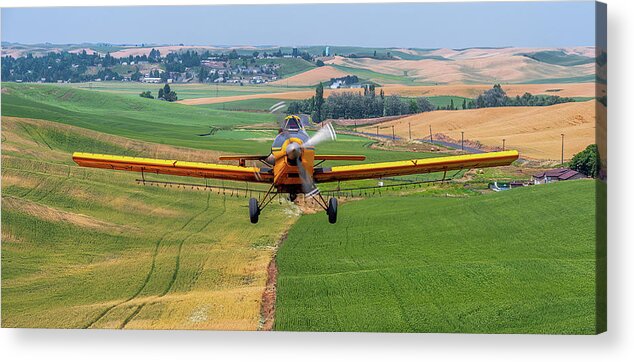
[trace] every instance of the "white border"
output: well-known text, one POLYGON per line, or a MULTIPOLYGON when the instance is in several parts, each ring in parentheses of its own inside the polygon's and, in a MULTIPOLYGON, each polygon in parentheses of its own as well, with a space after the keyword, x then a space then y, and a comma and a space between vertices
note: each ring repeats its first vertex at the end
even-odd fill
MULTIPOLYGON (((634 81, 631 68, 634 53, 631 41, 634 37, 634 23, 631 18, 633 6, 629 0, 608 0, 609 95, 609 155, 610 159, 609 192, 609 286, 608 333, 597 336, 489 335, 316 333, 201 332, 187 331, 106 331, 1 329, 0 334, 0 355, 3 361, 26 360, 55 361, 103 361, 150 360, 157 361, 260 360, 292 361, 301 360, 420 360, 425 357, 434 360, 502 361, 529 361, 572 360, 577 361, 630 360, 634 357, 633 279, 634 261, 634 236, 632 229, 634 175, 630 149, 625 145, 631 145, 634 132, 634 117, 627 115, 626 110, 634 108, 634 81)), ((3 0, 4 7, 29 6, 130 5, 184 5, 174 0, 94 0, 88 1, 68 0, 52 3, 42 0, 3 0)), ((268 1, 246 0, 229 1, 187 0, 186 4, 267 3, 294 3, 287 0, 268 1)), ((338 1, 322 1, 312 3, 327 3, 338 1)))

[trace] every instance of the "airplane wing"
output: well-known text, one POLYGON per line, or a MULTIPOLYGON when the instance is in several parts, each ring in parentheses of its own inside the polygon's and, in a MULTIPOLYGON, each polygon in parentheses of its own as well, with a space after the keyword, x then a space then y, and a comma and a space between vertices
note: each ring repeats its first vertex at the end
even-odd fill
POLYGON ((509 165, 519 157, 519 152, 514 151, 509 151, 441 157, 400 161, 343 166, 336 166, 328 168, 315 169, 314 178, 316 182, 327 182, 389 177, 394 176, 426 173, 475 168, 493 167, 509 165))
POLYGON ((73 159, 79 166, 97 168, 138 172, 184 176, 253 182, 270 183, 273 181, 273 174, 271 169, 265 168, 228 165, 171 160, 144 158, 86 153, 76 152, 73 155, 73 159))

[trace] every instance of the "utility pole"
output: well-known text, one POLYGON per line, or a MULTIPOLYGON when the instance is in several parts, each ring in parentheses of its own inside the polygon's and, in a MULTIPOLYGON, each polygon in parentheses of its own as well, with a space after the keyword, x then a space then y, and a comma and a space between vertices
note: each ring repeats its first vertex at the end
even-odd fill
POLYGON ((378 138, 379 134, 379 127, 377 124, 376 129, 376 135, 378 138))
POLYGON ((564 160, 564 135, 562 132, 561 137, 561 163, 563 166, 564 160))
POLYGON ((461 131, 461 150, 464 151, 464 131, 461 131))
POLYGON ((392 132, 393 140, 395 140, 395 134, 394 125, 392 125, 392 132))
POLYGON ((502 147, 502 151, 505 151, 505 139, 501 140, 503 141, 502 147))
POLYGON ((410 142, 412 140, 411 129, 411 122, 408 122, 409 138, 410 142))
POLYGON ((430 142, 433 143, 432 128, 430 124, 429 128, 430 136, 430 142))
POLYGON ((357 122, 355 119, 354 124, 354 131, 357 132, 357 122))

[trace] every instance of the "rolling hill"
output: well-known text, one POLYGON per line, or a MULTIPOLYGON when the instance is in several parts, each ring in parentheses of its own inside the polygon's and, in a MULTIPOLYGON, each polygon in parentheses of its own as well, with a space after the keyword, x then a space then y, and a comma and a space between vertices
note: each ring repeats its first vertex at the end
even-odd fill
POLYGON ((581 180, 525 188, 464 198, 458 190, 445 189, 446 196, 425 193, 368 199, 341 205, 339 222, 328 230, 326 238, 319 215, 305 215, 293 226, 277 254, 278 278, 275 330, 320 331, 471 333, 558 333, 593 334, 598 329, 595 308, 595 181, 581 180))
MULTIPOLYGON (((517 149, 522 157, 541 159, 559 160, 561 153, 561 133, 565 134, 564 158, 569 159, 590 144, 596 143, 596 108, 604 106, 593 100, 584 102, 575 102, 542 107, 505 107, 450 111, 437 111, 417 114, 382 124, 386 127, 394 126, 396 135, 408 138, 410 124, 414 139, 428 137, 430 125, 434 133, 441 133, 455 140, 460 140, 463 130, 465 139, 478 141, 491 148, 502 147, 502 139, 506 139, 506 149, 517 149)), ((367 132, 372 132, 372 127, 363 129, 367 132)))
POLYGON ((141 186, 135 183, 136 174, 80 168, 72 163, 71 151, 88 146, 96 152, 152 156, 169 155, 182 159, 215 158, 217 153, 136 141, 53 122, 3 116, 2 193, 2 327, 62 328, 257 329, 259 324, 260 300, 266 281, 266 268, 272 255, 272 249, 282 232, 297 218, 297 213, 286 213, 288 207, 274 203, 263 217, 266 228, 250 228, 245 207, 245 198, 190 189, 141 186))

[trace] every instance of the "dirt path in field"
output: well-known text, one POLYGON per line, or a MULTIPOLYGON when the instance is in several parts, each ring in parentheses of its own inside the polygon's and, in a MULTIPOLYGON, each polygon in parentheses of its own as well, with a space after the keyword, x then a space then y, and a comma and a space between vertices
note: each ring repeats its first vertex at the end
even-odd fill
POLYGON ((275 319, 276 293, 278 269, 276 261, 277 253, 279 249, 287 238, 288 234, 288 229, 281 236, 275 248, 274 253, 268 266, 267 267, 267 280, 264 292, 263 293, 261 302, 260 323, 258 330, 267 331, 271 331, 273 328, 275 319))

